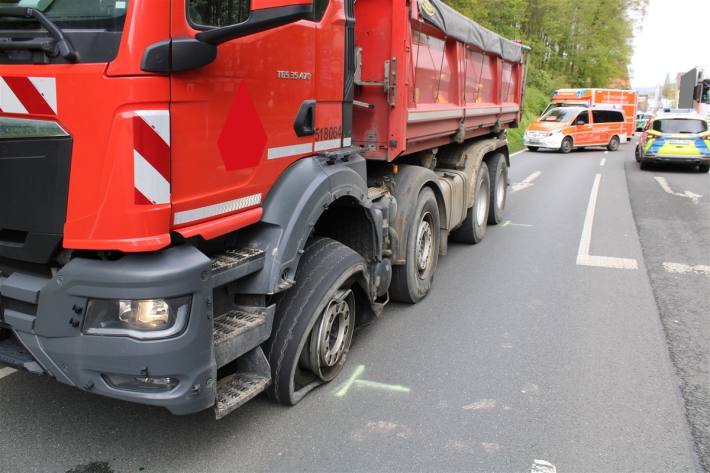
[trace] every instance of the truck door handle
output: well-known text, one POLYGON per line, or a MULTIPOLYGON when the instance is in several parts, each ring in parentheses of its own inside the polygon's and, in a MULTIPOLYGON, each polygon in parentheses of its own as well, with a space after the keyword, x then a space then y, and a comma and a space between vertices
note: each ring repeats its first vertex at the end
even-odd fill
POLYGON ((315 114, 316 100, 305 100, 300 106, 294 125, 294 129, 298 137, 311 136, 315 134, 315 114))

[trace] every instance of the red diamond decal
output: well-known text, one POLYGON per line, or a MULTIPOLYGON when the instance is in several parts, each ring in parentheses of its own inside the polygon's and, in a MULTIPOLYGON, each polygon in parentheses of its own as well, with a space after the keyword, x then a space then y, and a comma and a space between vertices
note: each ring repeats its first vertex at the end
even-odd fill
POLYGON ((218 146, 223 160, 228 171, 257 167, 260 161, 267 143, 267 136, 259 116, 244 82, 242 80, 234 96, 233 102, 218 141, 218 146))

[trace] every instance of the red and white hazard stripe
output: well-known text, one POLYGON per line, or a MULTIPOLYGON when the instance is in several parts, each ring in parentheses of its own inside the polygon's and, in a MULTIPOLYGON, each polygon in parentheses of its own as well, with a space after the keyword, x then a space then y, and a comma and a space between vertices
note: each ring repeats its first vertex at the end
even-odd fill
POLYGON ((135 203, 144 205, 170 204, 171 193, 170 174, 170 116, 168 110, 147 110, 135 112, 133 119, 134 141, 134 173, 135 203))
POLYGON ((46 115, 57 116, 57 98, 56 79, 51 77, 28 77, 0 76, 0 112, 19 114, 46 115))

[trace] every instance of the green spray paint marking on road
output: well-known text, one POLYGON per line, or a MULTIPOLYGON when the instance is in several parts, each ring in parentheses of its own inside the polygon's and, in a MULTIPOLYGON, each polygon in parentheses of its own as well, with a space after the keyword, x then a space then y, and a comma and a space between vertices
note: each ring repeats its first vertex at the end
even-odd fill
POLYGON ((361 374, 365 371, 365 365, 359 365, 355 370, 348 380, 335 392, 335 397, 341 397, 345 396, 350 388, 361 374))
POLYGON ((407 393, 411 392, 411 389, 405 386, 388 384, 371 381, 365 380, 356 380, 355 383, 360 386, 363 386, 378 389, 386 390, 394 392, 407 393))
POLYGON ((359 365, 352 374, 335 392, 335 397, 344 397, 353 385, 356 385, 360 387, 366 387, 376 389, 386 390, 392 392, 407 393, 411 392, 411 389, 405 386, 389 384, 366 380, 360 379, 359 378, 363 373, 365 369, 365 365, 359 365))

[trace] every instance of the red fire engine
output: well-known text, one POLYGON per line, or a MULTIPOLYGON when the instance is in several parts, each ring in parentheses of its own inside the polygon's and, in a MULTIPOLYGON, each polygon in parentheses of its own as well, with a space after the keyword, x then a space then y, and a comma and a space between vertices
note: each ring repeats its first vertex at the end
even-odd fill
POLYGON ((436 0, 16 0, 0 6, 0 362, 105 396, 167 408, 178 415, 215 407, 218 419, 264 390, 278 403, 295 404, 312 389, 333 379, 343 367, 356 327, 377 317, 390 298, 415 304, 429 293, 439 256, 445 254, 449 237, 473 244, 485 237, 487 225, 501 222, 506 199, 509 160, 505 129, 519 125, 524 84, 526 47, 490 32, 436 0))

